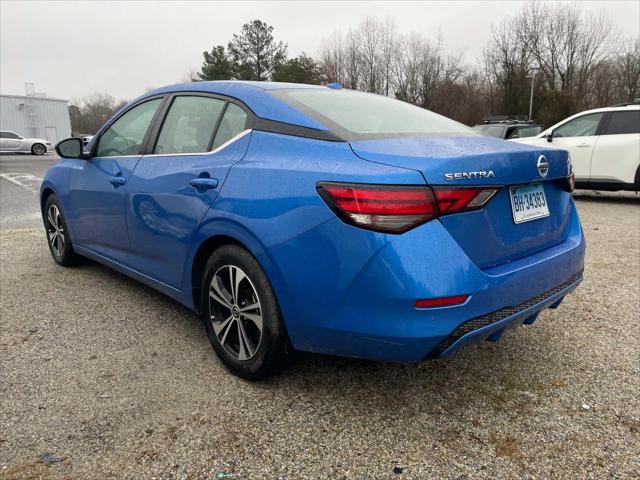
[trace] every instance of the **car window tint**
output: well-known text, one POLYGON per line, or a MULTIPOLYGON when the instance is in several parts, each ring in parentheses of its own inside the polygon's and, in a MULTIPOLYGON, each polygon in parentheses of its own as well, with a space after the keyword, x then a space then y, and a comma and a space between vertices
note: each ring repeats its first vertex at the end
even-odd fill
POLYGON ((600 121, 604 114, 605 113, 595 113, 593 114, 589 114, 578 117, 564 124, 553 131, 553 137, 570 137, 591 136, 595 134, 600 121))
POLYGON ((420 107, 384 96, 349 90, 337 90, 326 88, 275 89, 269 93, 310 116, 340 136, 348 140, 379 138, 386 138, 390 136, 435 135, 458 135, 471 136, 478 135, 475 131, 465 125, 420 107))
POLYGON ((147 130, 162 100, 163 99, 159 98, 141 104, 128 111, 115 121, 100 137, 96 153, 96 156, 101 157, 131 155, 135 155, 139 153, 147 130))
POLYGON ((197 96, 178 96, 174 100, 164 122, 153 153, 163 154, 182 153, 194 153, 205 152, 209 150, 209 144, 214 131, 217 120, 223 109, 225 102, 219 99, 197 96))
POLYGON ((489 136, 493 137, 502 138, 504 134, 504 127, 497 125, 476 125, 471 128, 477 132, 484 136, 489 136))
POLYGON ((247 115, 245 111, 235 104, 229 103, 215 137, 212 147, 215 149, 243 131, 245 127, 247 119, 247 115))
POLYGON ((18 135, 11 132, 0 132, 0 138, 15 139, 21 138, 18 135))
POLYGON ((542 132, 542 127, 538 126, 527 126, 525 127, 520 127, 513 131, 511 135, 508 138, 510 139, 531 137, 537 135, 542 132))
POLYGON ((618 111, 612 112, 608 127, 607 128, 606 134, 625 134, 640 133, 640 110, 636 110, 634 111, 618 111))

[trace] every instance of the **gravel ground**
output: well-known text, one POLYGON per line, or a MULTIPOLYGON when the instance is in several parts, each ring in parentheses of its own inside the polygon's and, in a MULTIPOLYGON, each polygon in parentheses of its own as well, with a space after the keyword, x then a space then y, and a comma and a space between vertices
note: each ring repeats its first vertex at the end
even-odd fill
POLYGON ((210 347, 198 318, 163 295, 94 263, 71 269, 58 268, 50 259, 41 230, 6 230, 1 233, 0 418, 0 478, 16 479, 175 478, 312 478, 638 478, 640 467, 640 285, 640 198, 632 194, 583 194, 576 196, 589 244, 585 283, 555 311, 545 311, 535 325, 510 331, 497 345, 487 342, 467 348, 448 359, 408 367, 304 354, 292 370, 270 381, 254 384, 231 377, 221 366, 210 347))

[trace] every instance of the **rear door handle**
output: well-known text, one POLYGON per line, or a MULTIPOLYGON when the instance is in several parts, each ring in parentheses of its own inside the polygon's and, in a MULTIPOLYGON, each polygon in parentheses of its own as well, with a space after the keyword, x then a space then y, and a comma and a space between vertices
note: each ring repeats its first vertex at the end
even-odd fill
POLYGON ((109 180, 110 183, 116 187, 120 186, 125 185, 126 181, 126 179, 125 178, 121 176, 116 176, 118 177, 111 177, 109 180))
POLYGON ((592 145, 584 143, 582 144, 577 145, 577 147, 589 147, 592 145))
POLYGON ((207 190, 210 189, 215 189, 218 185, 218 179, 214 178, 199 177, 191 180, 189 184, 197 189, 207 190))

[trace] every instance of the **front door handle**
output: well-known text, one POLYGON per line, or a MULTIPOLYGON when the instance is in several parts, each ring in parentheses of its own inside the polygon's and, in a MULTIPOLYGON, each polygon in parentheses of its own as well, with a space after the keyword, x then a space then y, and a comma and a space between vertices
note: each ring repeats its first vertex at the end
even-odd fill
POLYGON ((199 177, 191 180, 189 184, 197 189, 206 190, 211 189, 215 189, 218 185, 218 179, 215 178, 199 177))
POLYGON ((125 185, 126 181, 127 180, 123 177, 121 176, 117 176, 115 177, 111 177, 109 180, 110 183, 116 187, 120 186, 125 185))
POLYGON ((590 147, 592 145, 584 143, 583 143, 576 146, 578 147, 582 147, 582 148, 586 147, 590 147))

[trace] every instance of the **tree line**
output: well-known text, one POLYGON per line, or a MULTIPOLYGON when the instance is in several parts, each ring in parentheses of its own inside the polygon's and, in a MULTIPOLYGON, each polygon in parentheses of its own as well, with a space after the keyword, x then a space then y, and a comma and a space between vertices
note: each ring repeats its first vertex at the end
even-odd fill
MULTIPOLYGON (((478 59, 471 63, 465 62, 463 53, 448 51, 442 34, 430 37, 418 32, 400 33, 392 19, 367 17, 357 27, 345 32, 336 31, 321 41, 316 59, 305 53, 295 57, 288 57, 288 45, 274 36, 273 27, 259 20, 249 22, 225 45, 217 45, 204 53, 200 71, 189 72, 186 81, 224 80, 228 79, 289 82, 313 84, 340 83, 347 88, 390 96, 428 109, 470 125, 477 123, 485 116, 495 114, 528 114, 531 81, 534 85, 533 117, 547 127, 581 110, 632 101, 640 96, 640 38, 623 38, 606 13, 597 14, 581 10, 578 4, 532 2, 524 3, 519 13, 492 26, 490 38, 478 59)), ((81 107, 78 119, 91 118, 87 125, 100 116, 105 107, 93 98, 81 107)), ((111 107, 117 106, 111 97, 111 107)))

